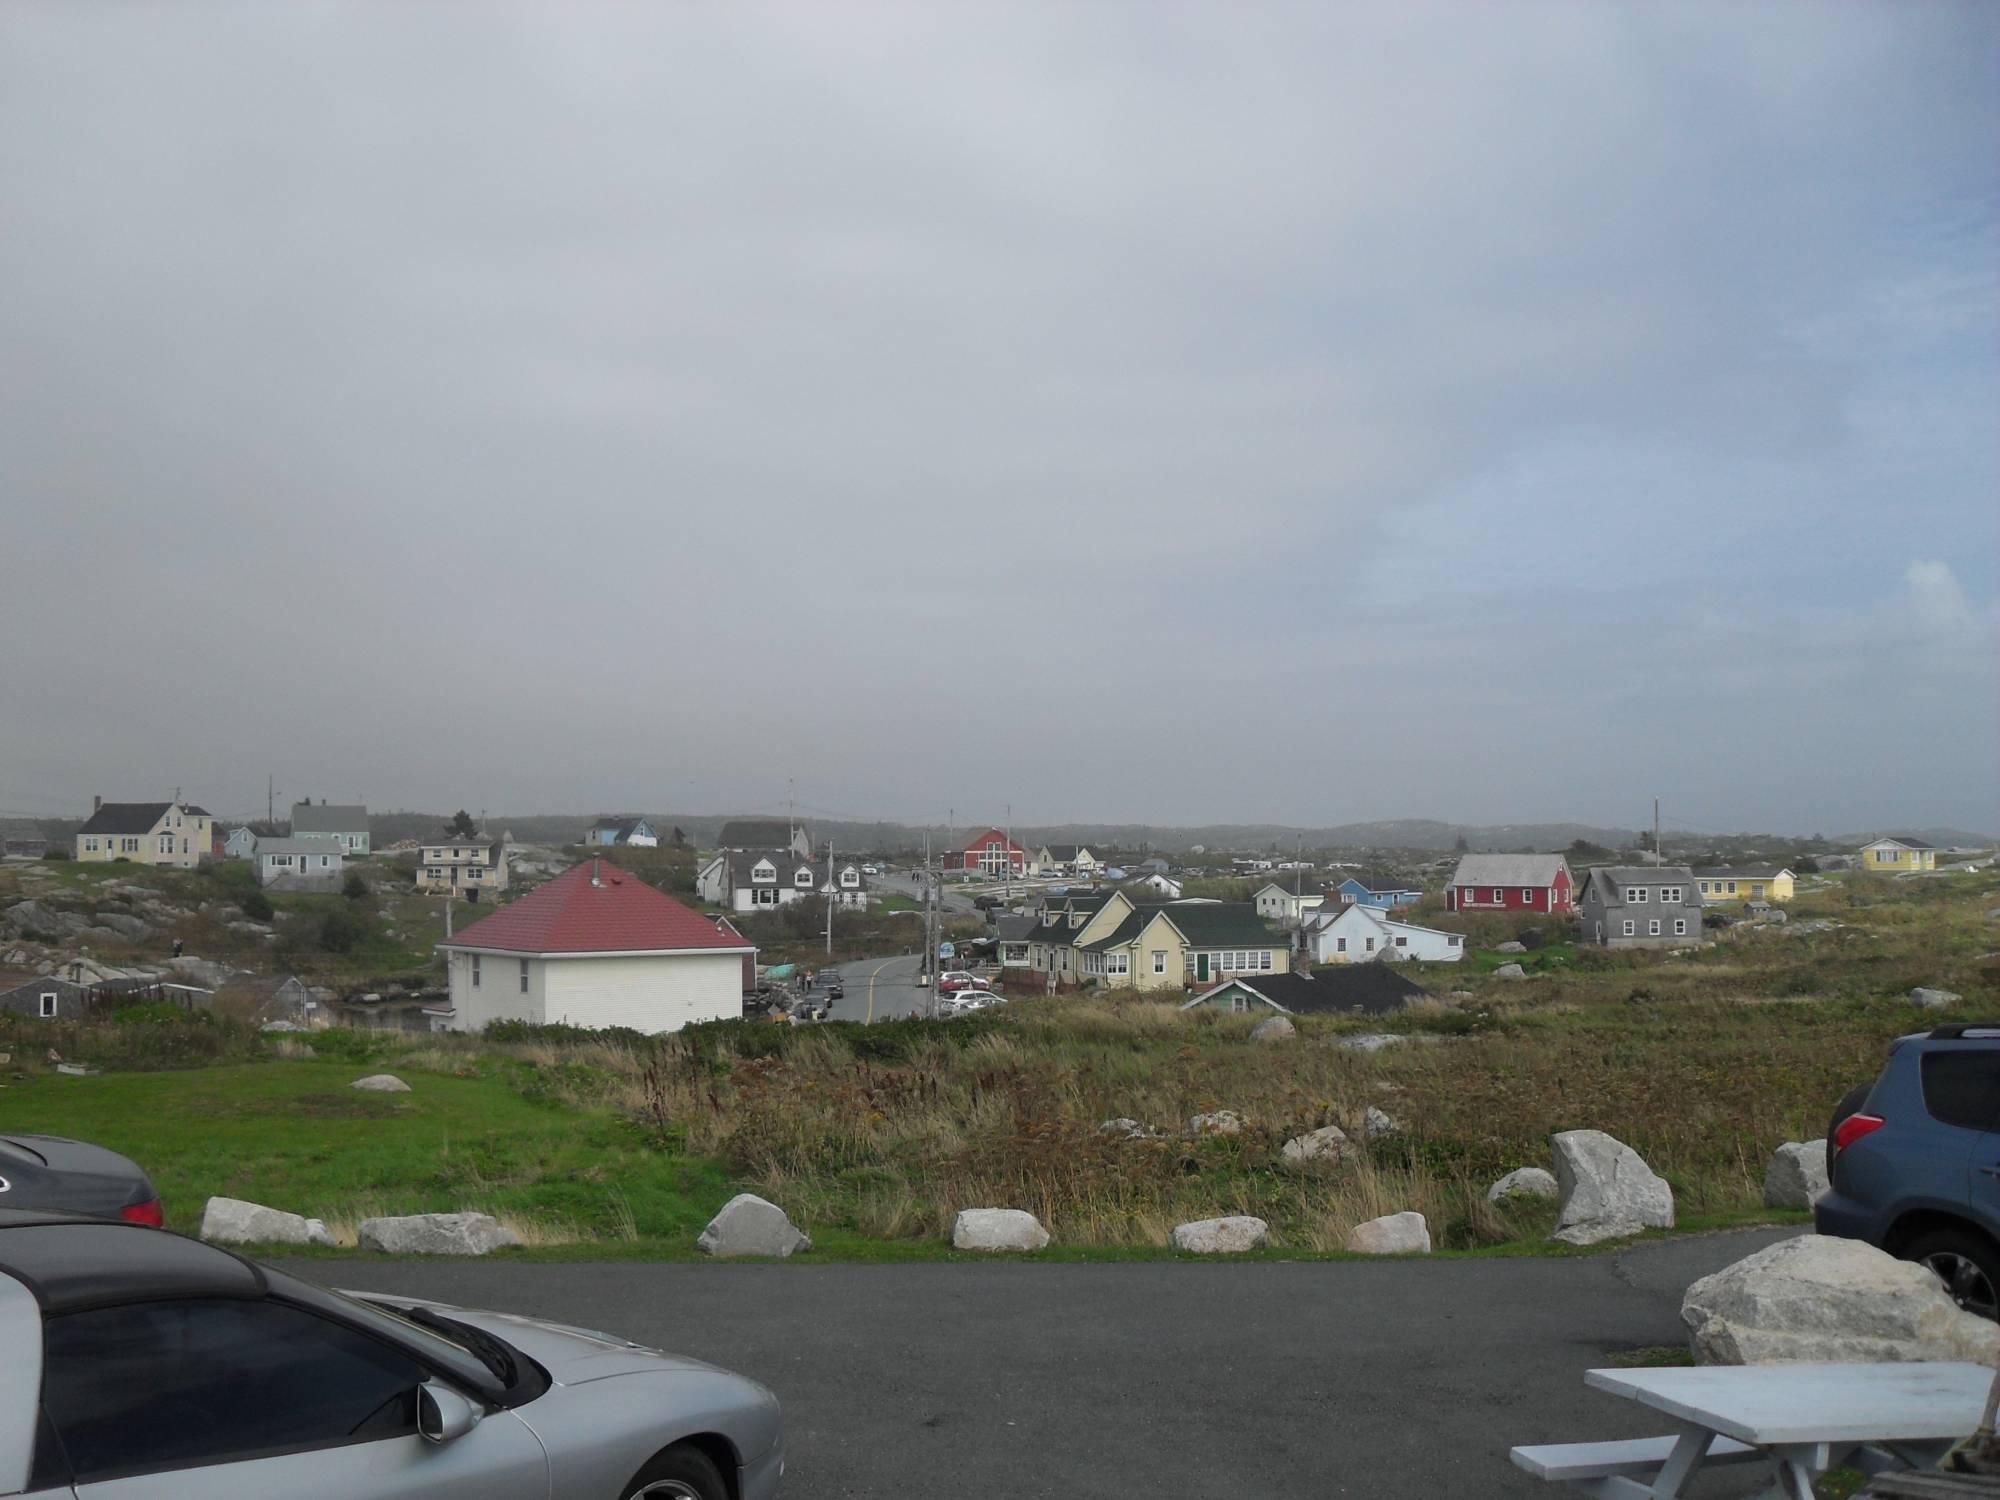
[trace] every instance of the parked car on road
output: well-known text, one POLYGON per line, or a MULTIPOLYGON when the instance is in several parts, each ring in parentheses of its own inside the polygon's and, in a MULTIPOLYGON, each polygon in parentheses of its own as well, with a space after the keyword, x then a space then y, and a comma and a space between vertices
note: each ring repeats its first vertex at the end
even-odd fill
POLYGON ((0 1208, 52 1210, 111 1218, 157 1227, 164 1223, 160 1199, 146 1172, 129 1159, 105 1148, 61 1137, 30 1134, 0 1135, 0 1208))
POLYGON ((74 1216, 0 1209, 0 1322, 9 1352, 0 1390, 0 1485, 34 1494, 127 1495, 169 1500, 255 1495, 300 1500, 667 1500, 771 1500, 784 1469, 781 1413, 772 1393, 744 1377, 589 1330, 399 1297, 341 1295, 180 1235, 74 1216))
POLYGON ((980 987, 984 987, 984 981, 978 976, 967 971, 953 970, 941 974, 937 983, 937 989, 940 994, 949 994, 962 989, 980 987))
POLYGON ((1829 1190, 1814 1207, 1816 1229, 1824 1234, 1860 1239, 1933 1270, 1960 1306, 1987 1318, 2000 1317, 2000 1023, 1951 1023, 1896 1040, 1878 1079, 1849 1093, 1835 1109, 1827 1134, 1829 1190))

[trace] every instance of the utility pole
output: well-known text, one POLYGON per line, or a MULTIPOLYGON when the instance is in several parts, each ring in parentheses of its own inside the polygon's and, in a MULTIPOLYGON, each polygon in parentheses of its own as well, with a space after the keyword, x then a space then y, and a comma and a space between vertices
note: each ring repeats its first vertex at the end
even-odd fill
POLYGON ((832 954, 833 914, 836 892, 833 842, 829 837, 828 854, 826 908, 826 927, 825 934, 826 952, 830 960, 832 954))
POLYGON ((1013 861, 1013 842, 1011 836, 1011 803, 1005 804, 1004 829, 1005 846, 1002 851, 1005 858, 1005 870, 1004 899, 1011 906, 1011 880, 1013 861))
POLYGON ((267 773, 267 825, 275 822, 274 809, 275 800, 274 787, 274 773, 267 773))
POLYGON ((1654 797, 1653 802, 1653 810, 1654 814, 1653 823, 1654 842, 1653 849, 1653 863, 1657 866, 1663 862, 1663 853, 1660 842, 1660 808, 1659 797, 1654 797))

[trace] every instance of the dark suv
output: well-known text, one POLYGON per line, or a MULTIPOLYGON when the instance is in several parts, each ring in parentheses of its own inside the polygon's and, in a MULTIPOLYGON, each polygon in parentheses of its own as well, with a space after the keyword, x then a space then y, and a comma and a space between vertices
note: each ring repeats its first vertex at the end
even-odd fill
POLYGON ((1962 1308, 1989 1318, 2000 1317, 2000 1023, 1952 1023, 1896 1040, 1879 1078, 1842 1099, 1829 1125, 1827 1143, 1830 1189, 1815 1205, 1816 1227, 1820 1233, 1860 1239, 1932 1269, 1962 1308))

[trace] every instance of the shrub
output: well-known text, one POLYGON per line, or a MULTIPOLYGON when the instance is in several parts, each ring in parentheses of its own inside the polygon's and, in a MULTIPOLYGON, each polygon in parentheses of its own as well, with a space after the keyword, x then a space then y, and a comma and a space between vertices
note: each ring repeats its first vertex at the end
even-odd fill
POLYGON ((341 892, 349 901, 357 901, 365 899, 370 895, 370 887, 359 872, 348 872, 341 892))
POLYGON ((351 952, 368 934, 371 926, 370 920, 351 905, 344 904, 329 907, 322 916, 317 935, 318 946, 326 952, 340 954, 351 952))
POLYGON ((60 846, 53 846, 46 849, 42 857, 45 861, 66 861, 72 857, 70 851, 60 846))
POLYGON ((112 1022, 119 1026, 142 1025, 186 1025, 192 1018, 192 1013, 171 1001, 158 1000, 125 1007, 113 1012, 112 1022))
POLYGON ((272 920, 275 914, 274 908, 268 897, 260 890, 253 890, 244 896, 240 904, 241 909, 246 916, 254 920, 267 922, 272 920))

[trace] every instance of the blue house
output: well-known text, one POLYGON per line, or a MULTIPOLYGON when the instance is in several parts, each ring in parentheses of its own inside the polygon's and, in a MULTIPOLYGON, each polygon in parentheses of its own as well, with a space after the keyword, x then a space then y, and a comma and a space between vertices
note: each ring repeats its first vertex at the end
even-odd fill
POLYGON ((585 836, 584 843, 589 846, 614 846, 620 844, 639 847, 657 847, 660 841, 657 833, 647 820, 640 818, 622 820, 606 818, 595 823, 585 836))
POLYGON ((1382 909, 1391 909, 1413 905, 1420 900, 1423 892, 1385 876, 1349 876, 1332 889, 1341 904, 1370 906, 1382 909))

